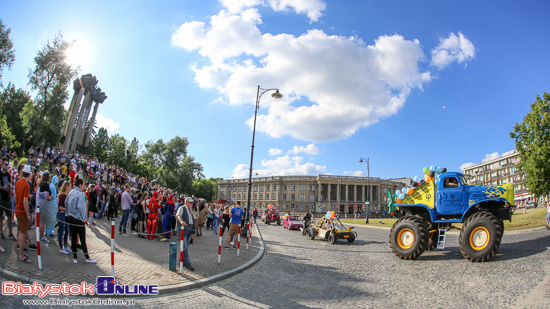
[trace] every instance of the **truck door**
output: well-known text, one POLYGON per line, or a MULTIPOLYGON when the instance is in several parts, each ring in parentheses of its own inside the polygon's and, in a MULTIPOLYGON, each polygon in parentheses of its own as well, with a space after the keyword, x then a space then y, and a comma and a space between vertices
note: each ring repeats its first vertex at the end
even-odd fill
POLYGON ((457 178, 456 176, 449 176, 443 179, 440 179, 437 196, 437 211, 438 215, 446 215, 461 214, 463 205, 463 192, 464 188, 457 178))

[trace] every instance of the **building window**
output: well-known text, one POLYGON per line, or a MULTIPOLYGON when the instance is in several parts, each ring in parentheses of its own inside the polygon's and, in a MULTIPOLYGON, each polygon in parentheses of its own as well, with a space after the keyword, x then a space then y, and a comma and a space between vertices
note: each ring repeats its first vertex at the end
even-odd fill
POLYGON ((314 191, 315 189, 315 185, 309 185, 310 191, 314 191))
POLYGON ((305 194, 300 194, 300 201, 303 202, 305 201, 305 194))
POLYGON ((282 206, 282 209, 286 209, 286 205, 284 203, 282 206))
POLYGON ((287 194, 283 194, 283 199, 281 200, 286 201, 287 201, 287 194))
POLYGON ((241 195, 239 192, 237 195, 238 200, 239 199, 241 199, 241 195))
POLYGON ((276 195, 274 192, 272 195, 272 200, 276 200, 276 195))
POLYGON ((259 196, 260 198, 258 199, 263 200, 263 193, 260 193, 259 196))
POLYGON ((295 194, 291 194, 291 201, 295 201, 295 194))
POLYGON ((260 187, 260 191, 264 191, 264 187, 262 184, 260 187))
POLYGON ((283 185, 283 191, 286 191, 287 189, 287 185, 283 185))
POLYGON ((273 185, 273 186, 272 190, 276 190, 277 189, 277 185, 273 185))
POLYGON ((254 200, 258 199, 257 198, 257 194, 255 192, 254 196, 254 200))
POLYGON ((258 191, 258 185, 255 185, 254 187, 254 191, 258 191))
POLYGON ((301 185, 300 188, 301 192, 302 191, 306 190, 306 186, 305 185, 301 185))
POLYGON ((315 200, 314 194, 310 194, 309 202, 310 201, 311 202, 315 200))
POLYGON ((303 210, 304 208, 304 204, 300 204, 300 210, 303 210))
POLYGON ((269 191, 270 189, 270 185, 266 185, 266 191, 269 191))
POLYGON ((294 204, 292 204, 290 205, 292 210, 294 210, 294 204))
POLYGON ((291 185, 291 190, 296 190, 296 185, 291 185))

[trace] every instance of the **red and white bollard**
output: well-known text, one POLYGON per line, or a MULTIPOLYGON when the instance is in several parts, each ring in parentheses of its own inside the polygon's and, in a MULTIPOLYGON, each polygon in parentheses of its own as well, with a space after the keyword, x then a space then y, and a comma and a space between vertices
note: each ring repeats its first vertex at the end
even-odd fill
MULTIPOLYGON (((37 248, 38 264, 39 270, 42 270, 41 254, 40 237, 40 207, 37 207, 36 210, 36 234, 37 248)), ((10 220, 10 218, 7 219, 10 220)))
POLYGON ((180 235, 180 272, 183 273, 183 255, 184 237, 184 226, 181 226, 180 235))
POLYGON ((238 240, 237 245, 237 256, 240 256, 240 244, 241 230, 241 226, 239 225, 238 227, 237 242, 238 240))
POLYGON ((221 257, 222 243, 223 227, 220 227, 219 240, 218 258, 218 264, 222 263, 221 262, 221 257))
POLYGON ((115 228, 115 220, 111 221, 111 269, 112 277, 115 277, 114 262, 114 252, 115 244, 114 246, 115 228))

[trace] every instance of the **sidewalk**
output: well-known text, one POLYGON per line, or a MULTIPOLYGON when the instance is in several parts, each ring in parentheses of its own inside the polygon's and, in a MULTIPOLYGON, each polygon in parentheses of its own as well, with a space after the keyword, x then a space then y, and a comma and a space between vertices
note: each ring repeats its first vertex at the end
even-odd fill
MULTIPOLYGON (((190 245, 189 252, 190 259, 195 271, 184 269, 183 273, 179 273, 179 238, 173 234, 173 241, 177 243, 177 271, 169 271, 169 242, 152 241, 140 238, 127 228, 128 238, 117 234, 120 217, 115 220, 117 224, 115 230, 115 276, 119 284, 159 284, 159 294, 194 288, 220 280, 240 272, 254 265, 264 254, 264 245, 255 224, 252 230, 253 236, 248 250, 246 250, 246 237, 241 237, 240 256, 237 256, 237 249, 226 250, 222 248, 221 257, 221 264, 218 264, 218 254, 219 236, 213 234, 212 230, 203 229, 203 236, 195 236, 194 243, 190 245)), ((90 257, 96 260, 97 264, 86 264, 84 254, 79 250, 78 257, 78 264, 73 264, 72 255, 60 254, 56 237, 48 237, 49 243, 41 242, 42 271, 38 269, 37 251, 27 251, 32 263, 28 264, 18 261, 17 243, 7 238, 5 231, 6 240, 0 240, 0 244, 5 248, 6 252, 0 252, 0 276, 10 280, 26 283, 30 282, 47 283, 67 283, 72 284, 84 282, 95 283, 97 276, 111 276, 111 224, 105 220, 96 220, 97 228, 93 230, 86 228, 86 240, 90 257)), ((34 244, 36 237, 36 231, 31 230, 29 235, 34 244)), ((222 247, 226 245, 227 236, 223 236, 222 247)))

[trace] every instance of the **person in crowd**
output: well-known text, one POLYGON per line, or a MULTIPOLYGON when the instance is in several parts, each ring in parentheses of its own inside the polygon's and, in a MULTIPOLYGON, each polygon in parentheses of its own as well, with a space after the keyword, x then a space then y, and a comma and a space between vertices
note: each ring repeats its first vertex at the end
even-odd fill
POLYGON ((59 252, 64 254, 68 254, 71 252, 68 246, 69 225, 66 222, 66 207, 65 203, 67 195, 70 191, 70 182, 67 181, 63 183, 58 196, 58 209, 57 213, 58 229, 58 243, 60 248, 59 252))
MULTIPOLYGON (((22 177, 17 182, 15 186, 15 199, 16 203, 15 208, 15 212, 18 222, 18 233, 17 237, 18 241, 19 256, 19 260, 25 263, 32 263, 24 251, 25 241, 29 239, 28 234, 31 217, 29 210, 30 186, 28 181, 31 174, 31 168, 29 165, 25 165, 22 170, 22 177)), ((37 250, 37 246, 30 242, 29 250, 37 250)))
POLYGON ((130 195, 130 187, 129 185, 125 185, 125 191, 122 193, 121 198, 121 208, 123 212, 123 214, 119 227, 119 234, 123 235, 124 236, 130 236, 126 234, 127 223, 130 212, 131 206, 135 204, 132 199, 130 195))
POLYGON ((148 219, 147 222, 147 239, 153 240, 155 239, 155 235, 157 228, 159 216, 159 209, 160 207, 158 197, 159 197, 159 193, 155 191, 152 198, 150 200, 148 205, 149 213, 148 219))
POLYGON ((214 235, 217 235, 218 233, 218 228, 217 230, 220 220, 220 205, 216 204, 214 208, 214 214, 213 225, 214 235))
POLYGON ((240 202, 241 201, 238 201, 235 207, 232 208, 229 217, 230 215, 231 224, 229 228, 228 236, 227 240, 227 244, 224 249, 230 249, 230 245, 234 247, 235 248, 234 236, 235 236, 238 230, 238 227, 241 223, 244 217, 244 212, 241 207, 240 202))
POLYGON ((225 233, 227 228, 228 231, 230 224, 230 219, 229 210, 229 206, 225 205, 227 206, 224 206, 224 210, 223 210, 221 218, 222 224, 223 233, 225 233))
POLYGON ((100 191, 100 207, 99 211, 96 215, 97 218, 100 219, 104 217, 109 201, 109 193, 108 195, 109 189, 108 184, 105 184, 105 181, 104 181, 100 191))
POLYGON ((190 211, 190 207, 192 207, 194 201, 192 197, 187 197, 185 200, 185 204, 179 207, 176 214, 176 218, 181 226, 184 226, 183 245, 183 263, 189 270, 194 271, 195 269, 191 264, 188 250, 190 242, 191 237, 194 231, 194 220, 192 212, 190 211))
POLYGON ((197 236, 202 236, 202 228, 206 222, 207 220, 207 215, 212 213, 206 204, 205 201, 201 201, 199 208, 199 212, 198 227, 197 236))
POLYGON ((12 239, 15 239, 12 233, 13 229, 12 224, 12 220, 13 216, 11 202, 11 179, 9 171, 9 160, 6 158, 2 158, 2 165, 0 171, 0 238, 4 240, 5 238, 3 231, 3 218, 7 217, 8 237, 12 239))
POLYGON ((87 209, 88 217, 88 221, 86 221, 86 225, 87 225, 93 230, 96 224, 93 222, 94 214, 99 211, 97 209, 97 203, 98 199, 96 187, 93 183, 89 185, 88 190, 88 205, 87 209))
POLYGON ((113 188, 111 191, 109 198, 109 201, 107 213, 107 220, 109 221, 113 220, 117 206, 116 207, 117 199, 117 194, 115 189, 113 188))
POLYGON ((207 230, 208 230, 213 227, 213 219, 214 215, 213 210, 213 204, 208 204, 207 207, 209 210, 209 214, 208 212, 206 216, 207 218, 206 224, 207 230))
POLYGON ((86 258, 87 263, 95 263, 97 262, 89 257, 86 241, 86 233, 84 221, 86 220, 86 205, 84 192, 85 186, 82 179, 79 179, 74 182, 75 188, 68 193, 66 200, 66 209, 67 211, 66 215, 67 223, 71 226, 69 226, 71 237, 71 250, 73 254, 73 261, 76 265, 77 261, 77 237, 80 241, 80 246, 86 258))
POLYGON ((51 195, 53 199, 50 203, 50 216, 51 220, 48 221, 50 222, 46 225, 45 230, 46 235, 53 237, 54 235, 53 230, 54 228, 56 215, 58 211, 56 207, 54 207, 58 204, 57 197, 57 187, 58 177, 50 172, 50 175, 53 175, 50 181, 50 187, 51 195))
POLYGON ((40 227, 40 233, 41 241, 45 243, 49 243, 49 240, 45 236, 45 227, 50 224, 53 219, 51 215, 52 214, 50 201, 54 200, 50 187, 50 174, 47 172, 42 174, 37 192, 37 205, 40 209, 40 219, 38 223, 40 227))
POLYGON ((144 233, 144 226, 146 211, 147 200, 149 195, 148 194, 144 192, 141 196, 138 202, 137 208, 138 218, 138 223, 137 227, 138 237, 143 238, 145 238, 144 233))
MULTIPOLYGON (((15 190, 16 184, 19 178, 20 174, 18 171, 18 167, 19 167, 17 158, 13 160, 12 165, 8 170, 8 172, 10 176, 10 190, 11 194, 10 196, 11 204, 11 208, 13 216, 8 219, 8 220, 13 221, 15 221, 15 211, 14 213, 15 205, 15 198, 16 194, 15 190)), ((15 239, 12 234, 9 236, 12 240, 16 240, 15 239)))
POLYGON ((256 223, 256 220, 258 216, 258 211, 255 207, 252 213, 252 215, 254 219, 254 223, 256 223))
POLYGON ((166 241, 171 240, 171 233, 172 223, 174 219, 173 213, 175 208, 175 203, 174 203, 172 195, 168 195, 168 197, 167 201, 163 207, 163 211, 162 212, 164 217, 163 218, 163 237, 160 241, 166 241))

